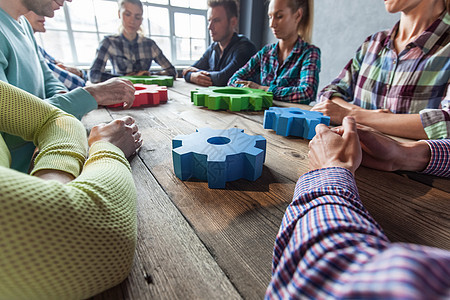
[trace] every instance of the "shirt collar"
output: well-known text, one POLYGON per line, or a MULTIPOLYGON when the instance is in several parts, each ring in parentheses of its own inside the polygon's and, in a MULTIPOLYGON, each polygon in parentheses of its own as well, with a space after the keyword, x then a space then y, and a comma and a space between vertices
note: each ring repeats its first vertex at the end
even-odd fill
POLYGON ((126 38, 122 32, 120 35, 120 36, 124 41, 126 43, 130 44, 134 44, 138 42, 139 42, 140 38, 141 40, 141 35, 139 34, 138 33, 135 39, 131 41, 126 38))
MULTIPOLYGON (((298 38, 291 52, 292 53, 298 53, 302 52, 304 47, 306 44, 306 42, 302 40, 302 39, 299 35, 298 38)), ((277 57, 279 40, 271 50, 271 56, 273 57, 277 57)))
MULTIPOLYGON (((446 11, 441 14, 439 18, 435 21, 415 40, 408 45, 418 46, 424 53, 424 54, 428 53, 439 40, 443 35, 448 34, 450 27, 450 16, 446 11)), ((384 42, 384 46, 394 50, 394 39, 399 27, 400 21, 395 24, 395 25, 388 33, 385 41, 384 42)))
MULTIPOLYGON (((226 53, 228 49, 230 49, 235 43, 239 41, 238 33, 234 32, 232 38, 230 40, 229 44, 227 46, 224 50, 222 55, 226 53)), ((221 50, 220 49, 219 42, 215 42, 213 48, 214 46, 215 51, 216 51, 220 52, 221 50)))

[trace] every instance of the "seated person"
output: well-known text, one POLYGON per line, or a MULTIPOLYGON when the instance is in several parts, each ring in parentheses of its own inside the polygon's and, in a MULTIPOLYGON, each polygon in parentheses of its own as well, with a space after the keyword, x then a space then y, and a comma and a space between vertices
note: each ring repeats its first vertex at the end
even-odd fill
POLYGON ((331 117, 331 124, 340 125, 344 116, 352 116, 360 123, 374 128, 387 134, 414 139, 437 139, 450 137, 450 110, 449 106, 450 96, 449 84, 450 80, 450 0, 429 1, 421 0, 412 3, 399 1, 384 1, 386 10, 391 13, 401 12, 400 20, 391 30, 379 32, 367 38, 353 58, 334 81, 319 93, 319 102, 313 109, 331 117))
MULTIPOLYGON (((38 51, 38 47, 30 23, 21 15, 33 10, 36 14, 54 17, 54 10, 63 5, 64 1, 28 1, 5 0, 0 2, 0 81, 7 82, 36 96, 81 119, 83 115, 97 108, 98 105, 110 105, 124 102, 125 109, 131 107, 134 100, 134 87, 130 81, 116 78, 101 84, 97 84, 67 92, 67 88, 54 76, 38 51)), ((19 137, 2 133, 3 138, 7 144, 13 158, 11 168, 24 172, 28 172, 31 158, 35 149, 33 143, 26 142, 19 137)))
MULTIPOLYGON (((70 91, 78 87, 84 87, 86 83, 87 75, 86 71, 82 70, 78 68, 64 65, 63 63, 58 61, 52 56, 45 51, 42 47, 38 45, 38 48, 45 61, 55 77, 63 83, 66 88, 70 91)), ((29 11, 25 16, 29 22, 32 28, 34 33, 39 32, 46 33, 45 22, 45 17, 37 15, 33 11, 29 11)))
POLYGON ((400 169, 414 171, 421 171, 428 174, 450 177, 450 140, 431 140, 406 143, 399 143, 367 128, 357 128, 355 121, 352 117, 344 117, 343 127, 333 131, 323 124, 316 126, 317 134, 311 142, 309 156, 311 171, 301 176, 298 181, 292 203, 288 207, 275 243, 273 255, 272 280, 266 292, 266 298, 283 299, 432 299, 450 299, 450 251, 420 245, 390 242, 380 227, 365 208, 359 197, 353 174, 360 164, 376 167, 383 170, 400 169))
POLYGON ((36 158, 32 176, 8 168, 11 160, 6 144, 0 136, 0 252, 2 257, 0 267, 0 294, 2 299, 87 299, 122 282, 128 275, 132 266, 136 240, 136 191, 127 158, 141 146, 142 142, 138 129, 132 118, 128 117, 92 128, 89 138, 89 151, 85 127, 74 117, 22 90, 0 81, 0 130, 35 142, 41 151, 36 158))
POLYGON ((119 5, 119 17, 121 20, 121 34, 107 36, 101 41, 97 51, 96 56, 90 70, 89 77, 90 81, 94 83, 102 82, 113 77, 122 76, 140 76, 153 74, 162 75, 167 75, 176 77, 176 70, 164 55, 161 50, 153 40, 142 35, 141 26, 143 19, 143 6, 140 0, 122 0, 119 5), (161 66, 163 70, 156 72, 150 72, 150 68, 153 60, 161 66), (112 64, 112 73, 106 72, 105 67, 109 59, 112 64))
POLYGON ((238 21, 238 8, 235 0, 208 0, 208 17, 209 23, 208 28, 213 42, 208 48, 200 59, 190 67, 184 70, 182 74, 186 81, 203 86, 226 86, 230 77, 250 59, 256 52, 256 48, 252 42, 244 36, 236 33, 238 21))
POLYGON ((267 45, 249 60, 246 65, 236 72, 230 79, 228 84, 232 86, 248 87, 272 92, 275 100, 307 104, 315 99, 319 81, 320 63, 320 49, 308 43, 311 38, 313 19, 313 0, 270 0, 268 13, 272 30, 275 36, 279 41, 274 44, 267 45))

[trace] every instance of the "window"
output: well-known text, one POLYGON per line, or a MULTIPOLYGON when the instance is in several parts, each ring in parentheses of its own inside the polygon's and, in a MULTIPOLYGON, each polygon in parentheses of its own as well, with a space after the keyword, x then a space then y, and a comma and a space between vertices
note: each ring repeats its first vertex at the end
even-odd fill
MULTIPOLYGON (((75 0, 70 3, 66 2, 61 11, 55 11, 55 18, 46 18, 46 26, 47 32, 36 36, 38 42, 54 57, 68 64, 82 66, 89 66, 93 60, 99 43, 105 35, 117 34, 120 23, 118 16, 118 0, 75 0)), ((141 0, 144 6, 144 19, 142 25, 145 35, 153 39, 162 50, 165 56, 175 65, 190 65, 202 56, 209 41, 206 18, 207 0, 141 0)))

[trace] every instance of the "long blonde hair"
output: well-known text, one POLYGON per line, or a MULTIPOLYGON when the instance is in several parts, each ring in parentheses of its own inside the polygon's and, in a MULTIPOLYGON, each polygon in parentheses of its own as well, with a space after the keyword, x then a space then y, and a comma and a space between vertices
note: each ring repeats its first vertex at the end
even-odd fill
MULTIPOLYGON (((294 14, 298 9, 302 9, 302 18, 298 25, 298 33, 302 38, 305 42, 311 43, 313 26, 314 10, 314 0, 287 0, 287 5, 294 14)), ((450 0, 446 0, 446 1, 450 1, 450 0)))

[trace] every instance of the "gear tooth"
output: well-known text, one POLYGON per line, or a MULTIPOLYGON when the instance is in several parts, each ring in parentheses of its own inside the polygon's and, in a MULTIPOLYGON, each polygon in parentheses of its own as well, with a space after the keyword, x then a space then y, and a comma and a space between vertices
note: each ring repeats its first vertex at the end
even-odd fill
POLYGON ((203 180, 207 180, 209 188, 224 188, 227 181, 231 181, 243 178, 254 181, 261 175, 262 170, 265 157, 266 145, 266 140, 260 136, 250 136, 244 133, 244 129, 232 128, 223 130, 207 128, 199 128, 196 132, 186 136, 179 136, 175 137, 177 146, 182 140, 182 146, 172 150, 173 156, 174 171, 177 177, 182 180, 186 180, 193 177, 203 180))
POLYGON ((328 125, 330 120, 329 117, 323 116, 322 112, 310 111, 294 107, 288 108, 272 107, 265 111, 264 118, 264 123, 263 127, 266 129, 272 129, 276 131, 276 134, 284 136, 296 136, 311 139, 315 136, 315 127, 321 123, 328 125))
POLYGON ((173 80, 174 80, 172 76, 154 75, 150 75, 152 76, 121 76, 120 78, 126 79, 130 81, 135 84, 136 83, 140 83, 149 85, 151 84, 155 84, 161 86, 173 87, 173 80))
POLYGON ((249 110, 258 111, 264 108, 268 108, 272 106, 273 98, 273 93, 257 89, 230 87, 211 87, 207 88, 198 88, 195 94, 191 90, 191 101, 194 105, 207 107, 208 109, 215 110, 223 109, 233 111, 249 110))

